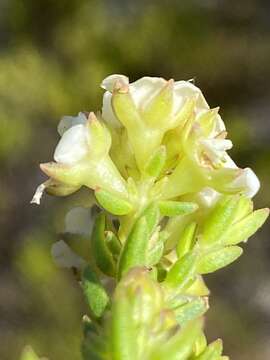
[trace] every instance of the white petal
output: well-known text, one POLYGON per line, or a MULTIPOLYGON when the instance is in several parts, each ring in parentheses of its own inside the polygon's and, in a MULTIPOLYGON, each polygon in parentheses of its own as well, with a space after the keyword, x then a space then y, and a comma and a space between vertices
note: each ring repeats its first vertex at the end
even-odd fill
POLYGON ((235 163, 227 153, 225 153, 223 158, 224 162, 223 163, 223 167, 228 168, 230 168, 235 169, 239 167, 235 164, 235 163))
POLYGON ((101 84, 101 88, 102 88, 111 92, 113 91, 114 85, 116 81, 120 81, 123 83, 128 85, 129 84, 129 80, 127 76, 118 74, 114 74, 107 77, 103 80, 101 84))
POLYGON ((104 120, 106 122, 113 127, 118 128, 122 127, 122 125, 119 120, 118 120, 114 114, 111 103, 112 94, 108 91, 106 91, 103 97, 102 113, 102 117, 104 120))
POLYGON ((174 85, 174 108, 173 110, 175 114, 179 111, 181 110, 181 108, 187 99, 193 98, 195 97, 197 101, 196 102, 195 112, 198 114, 203 111, 209 109, 209 106, 206 101, 200 89, 194 85, 190 82, 186 81, 177 81, 174 85))
POLYGON ((66 232, 74 234, 80 234, 90 236, 91 234, 94 222, 93 216, 91 214, 91 208, 76 207, 76 208, 71 209, 67 214, 65 218, 65 232, 66 232))
POLYGON ((199 199, 202 203, 203 205, 207 207, 211 207, 215 205, 215 204, 218 200, 220 196, 220 193, 216 192, 214 189, 207 187, 203 189, 198 193, 199 199))
POLYGON ((219 134, 224 131, 226 131, 226 128, 224 123, 220 115, 218 113, 216 116, 216 124, 215 131, 213 135, 214 136, 215 136, 219 134))
POLYGON ((258 178, 251 168, 245 168, 239 177, 238 177, 233 181, 232 186, 239 187, 239 186, 245 188, 244 194, 249 197, 252 198, 258 191, 260 187, 260 182, 258 178))
POLYGON ((77 115, 79 116, 72 117, 74 116, 63 116, 60 121, 57 129, 59 134, 62 136, 66 130, 67 131, 70 128, 76 125, 83 124, 83 125, 86 123, 87 119, 86 115, 83 113, 81 112, 77 115))
POLYGON ((41 183, 43 184, 40 184, 37 188, 31 201, 30 202, 30 203, 34 203, 35 204, 40 205, 40 201, 46 188, 46 183, 41 183))
POLYGON ((204 139, 200 141, 207 149, 217 151, 225 151, 231 149, 233 145, 230 139, 204 139))
POLYGON ((88 133, 86 127, 83 125, 77 125, 70 128, 64 133, 57 146, 55 150, 54 157, 55 161, 62 164, 71 165, 77 162, 83 158, 89 151, 88 142, 88 133))
POLYGON ((131 95, 136 106, 139 108, 139 107, 144 108, 147 104, 161 89, 168 82, 164 79, 159 77, 144 77, 132 83, 131 83, 129 87, 131 95))
POLYGON ((51 253, 54 260, 57 266, 65 268, 72 268, 72 267, 80 269, 84 267, 86 263, 82 258, 72 251, 70 247, 62 240, 58 241, 59 242, 54 243, 51 249, 51 253))

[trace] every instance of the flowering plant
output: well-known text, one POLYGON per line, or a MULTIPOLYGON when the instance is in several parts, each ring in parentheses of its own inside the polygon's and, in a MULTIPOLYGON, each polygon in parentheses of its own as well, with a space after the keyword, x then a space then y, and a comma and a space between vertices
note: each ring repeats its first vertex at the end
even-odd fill
MULTIPOLYGON (((208 345, 203 329, 203 317, 209 307, 209 291, 204 281, 203 275, 213 272, 235 261, 242 253, 241 242, 245 242, 265 221, 269 213, 268 209, 253 210, 252 198, 260 188, 259 180, 250 168, 239 169, 227 153, 232 146, 217 108, 210 109, 201 91, 190 81, 167 81, 161 78, 144 77, 132 83, 124 75, 110 75, 100 85, 105 89, 101 113, 79 113, 76 117, 64 116, 57 128, 61 138, 54 152, 54 162, 41 164, 41 169, 50 178, 38 187, 32 201, 39 204, 44 191, 50 194, 64 196, 79 190, 83 186, 89 188, 89 198, 94 195, 91 208, 75 208, 68 213, 66 219, 66 232, 74 234, 71 247, 62 239, 52 246, 52 254, 58 266, 78 269, 79 279, 90 312, 83 317, 84 335, 82 353, 83 359, 140 360, 177 360, 224 360, 229 358, 222 355, 222 343, 220 339, 208 345), (83 234, 86 248, 78 254, 72 247, 83 234)), ((39 359, 32 350, 28 349, 23 354, 23 360, 39 359)))

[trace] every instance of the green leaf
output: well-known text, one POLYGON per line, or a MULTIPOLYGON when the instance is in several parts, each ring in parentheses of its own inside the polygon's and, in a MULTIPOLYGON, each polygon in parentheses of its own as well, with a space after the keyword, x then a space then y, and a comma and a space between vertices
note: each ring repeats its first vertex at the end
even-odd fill
POLYGON ((182 326, 186 325, 187 323, 188 322, 201 316, 207 311, 209 307, 207 298, 198 297, 191 301, 175 309, 174 310, 175 315, 178 323, 182 326))
POLYGON ((203 256, 203 257, 199 262, 197 268, 198 272, 201 274, 205 274, 213 272, 228 265, 237 259, 241 255, 243 251, 241 247, 235 246, 229 246, 219 250, 213 251, 203 256))
POLYGON ((158 263, 163 255, 164 245, 162 237, 158 236, 157 235, 157 240, 153 247, 148 250, 147 253, 147 266, 152 266, 158 263))
POLYGON ((197 357, 196 356, 196 360, 220 360, 220 357, 223 349, 222 342, 219 338, 218 340, 217 340, 209 345, 204 351, 202 354, 197 357))
POLYGON ((106 210, 111 213, 115 215, 125 215, 131 212, 133 208, 132 204, 127 201, 120 198, 116 195, 112 194, 112 193, 102 189, 97 189, 96 191, 95 189, 95 194, 96 198, 101 206, 106 210))
POLYGON ((192 213, 198 209, 198 205, 196 203, 188 202, 168 201, 160 201, 159 204, 158 202, 160 211, 163 216, 169 216, 186 215, 192 213))
POLYGON ((158 223, 160 219, 160 212, 158 206, 155 204, 157 203, 152 203, 143 211, 142 216, 143 218, 144 216, 147 223, 149 234, 153 234, 152 233, 158 224, 158 223))
POLYGON ((239 221, 253 211, 253 203, 251 199, 247 197, 242 195, 239 199, 233 219, 233 223, 235 223, 239 221))
POLYGON ((176 248, 176 252, 178 257, 179 258, 183 257, 185 254, 191 250, 195 242, 195 237, 197 226, 198 225, 194 222, 188 224, 185 228, 178 243, 176 248))
POLYGON ((146 263, 146 255, 147 251, 148 243, 150 239, 149 231, 147 222, 145 217, 140 217, 142 218, 138 219, 133 228, 125 243, 120 257, 119 268, 119 275, 120 277, 125 273, 131 268, 137 266, 144 266, 146 263))
POLYGON ((222 235, 227 229, 229 225, 233 222, 235 210, 239 201, 239 196, 224 196, 217 204, 208 217, 205 222, 203 227, 202 236, 200 240, 201 243, 207 245, 212 244, 219 241, 222 235))
POLYGON ((240 221, 230 227, 228 231, 223 235, 222 240, 228 245, 234 245, 246 240, 256 232, 263 224, 266 220, 269 214, 269 209, 268 208, 257 210, 250 214, 240 221))
POLYGON ((90 267, 87 267, 83 273, 82 282, 82 286, 84 294, 92 315, 97 318, 101 317, 109 303, 109 298, 105 290, 99 280, 96 274, 92 271, 90 267))
POLYGON ((91 240, 91 245, 93 254, 97 267, 105 274, 109 276, 115 276, 116 267, 112 255, 106 245, 105 240, 105 213, 100 213, 97 218, 93 230, 91 240))
POLYGON ((166 147, 163 145, 161 145, 150 158, 146 166, 145 171, 147 175, 151 177, 156 178, 160 175, 161 172, 164 167, 166 160, 166 147))
POLYGON ((129 300, 124 294, 122 295, 119 291, 119 297, 118 295, 113 304, 112 310, 111 331, 110 342, 111 340, 111 350, 115 360, 125 360, 132 359, 134 353, 136 355, 136 332, 130 317, 131 309, 129 300))
POLYGON ((193 279, 196 272, 197 260, 197 256, 198 255, 193 252, 189 252, 183 257, 177 261, 176 262, 169 271, 166 278, 164 282, 164 284, 169 286, 171 287, 175 287, 179 290, 183 288, 187 285, 189 285, 190 281, 193 279))

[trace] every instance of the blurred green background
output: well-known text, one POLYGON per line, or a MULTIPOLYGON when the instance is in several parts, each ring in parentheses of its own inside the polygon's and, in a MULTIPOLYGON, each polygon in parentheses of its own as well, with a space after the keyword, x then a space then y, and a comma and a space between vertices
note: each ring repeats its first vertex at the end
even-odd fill
MULTIPOLYGON (((56 269, 50 257, 50 248, 63 224, 63 217, 67 209, 80 200, 80 194, 65 199, 45 197, 39 207, 28 204, 35 188, 44 178, 37 165, 52 159, 53 150, 58 140, 56 126, 62 114, 76 114, 81 110, 97 110, 101 107, 102 92, 98 85, 104 77, 112 73, 122 73, 128 75, 131 81, 145 75, 187 80, 193 77, 212 107, 221 105, 221 113, 235 146, 231 154, 241 167, 251 166, 261 179, 262 189, 255 199, 256 207, 269 206, 270 200, 270 85, 270 1, 253 0, 226 1, 222 0, 153 1, 55 0, 0 0, 0 232, 0 360, 18 359, 21 348, 30 342, 38 353, 53 359, 75 360, 80 358, 79 349, 81 337, 80 320, 86 309, 78 286, 71 273, 56 269)), ((207 321, 208 340, 220 337, 225 341, 225 353, 238 360, 265 360, 270 358, 270 260, 269 223, 245 247, 245 253, 237 263, 207 278, 207 283, 213 291, 207 321)))

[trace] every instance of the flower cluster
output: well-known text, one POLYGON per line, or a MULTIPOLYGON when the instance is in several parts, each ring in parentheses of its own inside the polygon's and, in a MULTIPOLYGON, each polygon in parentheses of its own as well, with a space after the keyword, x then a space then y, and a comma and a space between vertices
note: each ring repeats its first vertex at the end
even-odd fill
POLYGON ((261 187, 258 178, 250 168, 240 169, 227 153, 232 147, 218 108, 210 109, 201 91, 190 81, 177 81, 151 77, 144 77, 132 83, 124 75, 112 75, 103 80, 101 87, 105 90, 102 109, 98 114, 81 112, 76 117, 66 116, 61 119, 58 130, 61 137, 54 153, 54 162, 39 165, 49 179, 38 187, 32 201, 39 204, 44 191, 50 194, 64 196, 77 191, 84 186, 94 195, 91 208, 75 208, 68 213, 62 240, 55 243, 51 253, 59 266, 78 269, 91 320, 84 316, 85 336, 82 351, 85 359, 144 359, 148 360, 165 359, 228 359, 222 355, 222 345, 219 340, 207 346, 201 318, 208 309, 208 298, 209 292, 202 275, 218 270, 236 260, 242 253, 241 242, 245 242, 266 220, 269 209, 253 210, 252 198, 261 187))

